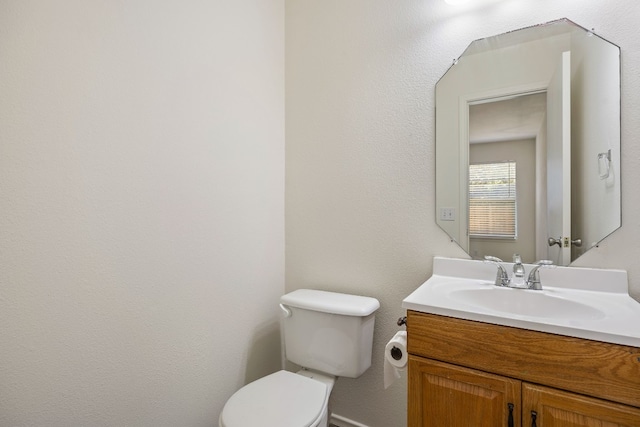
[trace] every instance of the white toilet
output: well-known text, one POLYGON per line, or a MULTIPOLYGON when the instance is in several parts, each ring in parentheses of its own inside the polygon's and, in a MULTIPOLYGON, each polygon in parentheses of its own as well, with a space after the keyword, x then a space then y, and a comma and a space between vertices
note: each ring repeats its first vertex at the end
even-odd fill
POLYGON ((241 388, 226 402, 219 419, 219 427, 327 427, 329 419, 328 401, 337 376, 354 378, 359 377, 370 367, 375 313, 380 303, 374 298, 314 290, 301 289, 282 296, 280 306, 284 312, 283 329, 286 359, 304 368, 296 373, 282 370, 257 380, 241 388))

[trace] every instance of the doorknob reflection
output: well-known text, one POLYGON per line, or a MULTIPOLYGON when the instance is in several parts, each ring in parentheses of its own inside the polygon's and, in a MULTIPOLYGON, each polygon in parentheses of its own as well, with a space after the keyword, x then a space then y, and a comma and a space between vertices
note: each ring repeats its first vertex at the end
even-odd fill
MULTIPOLYGON (((548 241, 548 246, 553 247, 551 246, 557 245, 562 248, 562 238, 557 238, 549 237, 547 243, 548 241)), ((582 239, 578 238, 579 239, 571 240, 571 244, 576 247, 581 247, 582 245, 582 239)))
POLYGON ((551 247, 555 245, 557 245, 560 247, 562 247, 562 239, 561 237, 557 239, 553 238, 554 237, 549 237, 548 240, 548 245, 551 247))

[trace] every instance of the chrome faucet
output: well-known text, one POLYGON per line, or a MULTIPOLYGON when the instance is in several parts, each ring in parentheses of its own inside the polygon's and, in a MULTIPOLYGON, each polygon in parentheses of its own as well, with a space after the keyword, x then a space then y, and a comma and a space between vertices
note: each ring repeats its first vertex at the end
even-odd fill
POLYGON ((525 268, 522 262, 520 255, 514 254, 514 264, 512 269, 513 273, 510 278, 506 269, 502 264, 502 260, 496 257, 490 256, 485 256, 485 262, 493 264, 497 267, 497 273, 494 285, 498 286, 522 289, 542 290, 542 287, 539 274, 539 269, 546 267, 555 267, 553 261, 543 260, 536 262, 537 265, 531 270, 526 282, 524 278, 525 274, 525 268))

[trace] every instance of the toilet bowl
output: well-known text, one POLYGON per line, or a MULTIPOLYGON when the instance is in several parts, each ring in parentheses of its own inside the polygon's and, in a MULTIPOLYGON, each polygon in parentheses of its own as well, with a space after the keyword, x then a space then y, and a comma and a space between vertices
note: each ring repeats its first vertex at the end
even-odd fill
POLYGON ((281 370, 250 383, 238 390, 227 402, 220 416, 219 427, 253 426, 258 427, 327 427, 329 417, 328 404, 335 377, 328 376, 308 370, 303 370, 297 373, 281 370))
POLYGON ((329 398, 337 377, 343 376, 357 379, 371 366, 371 358, 375 312, 381 306, 375 298, 315 290, 301 289, 282 296, 280 302, 283 315, 282 324, 286 359, 304 368, 296 373, 282 370, 266 376, 246 385, 232 395, 226 403, 219 417, 219 427, 328 427, 329 417, 329 398))

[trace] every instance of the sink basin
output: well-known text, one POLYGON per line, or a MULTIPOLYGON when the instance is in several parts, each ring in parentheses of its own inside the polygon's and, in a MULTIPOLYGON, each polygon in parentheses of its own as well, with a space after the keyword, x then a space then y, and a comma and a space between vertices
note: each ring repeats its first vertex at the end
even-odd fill
POLYGON ((605 317, 605 313, 594 307, 564 298, 551 295, 543 291, 515 289, 493 286, 476 289, 465 289, 455 290, 449 293, 449 297, 466 304, 493 311, 531 317, 571 319, 575 320, 582 319, 600 319, 605 317))

